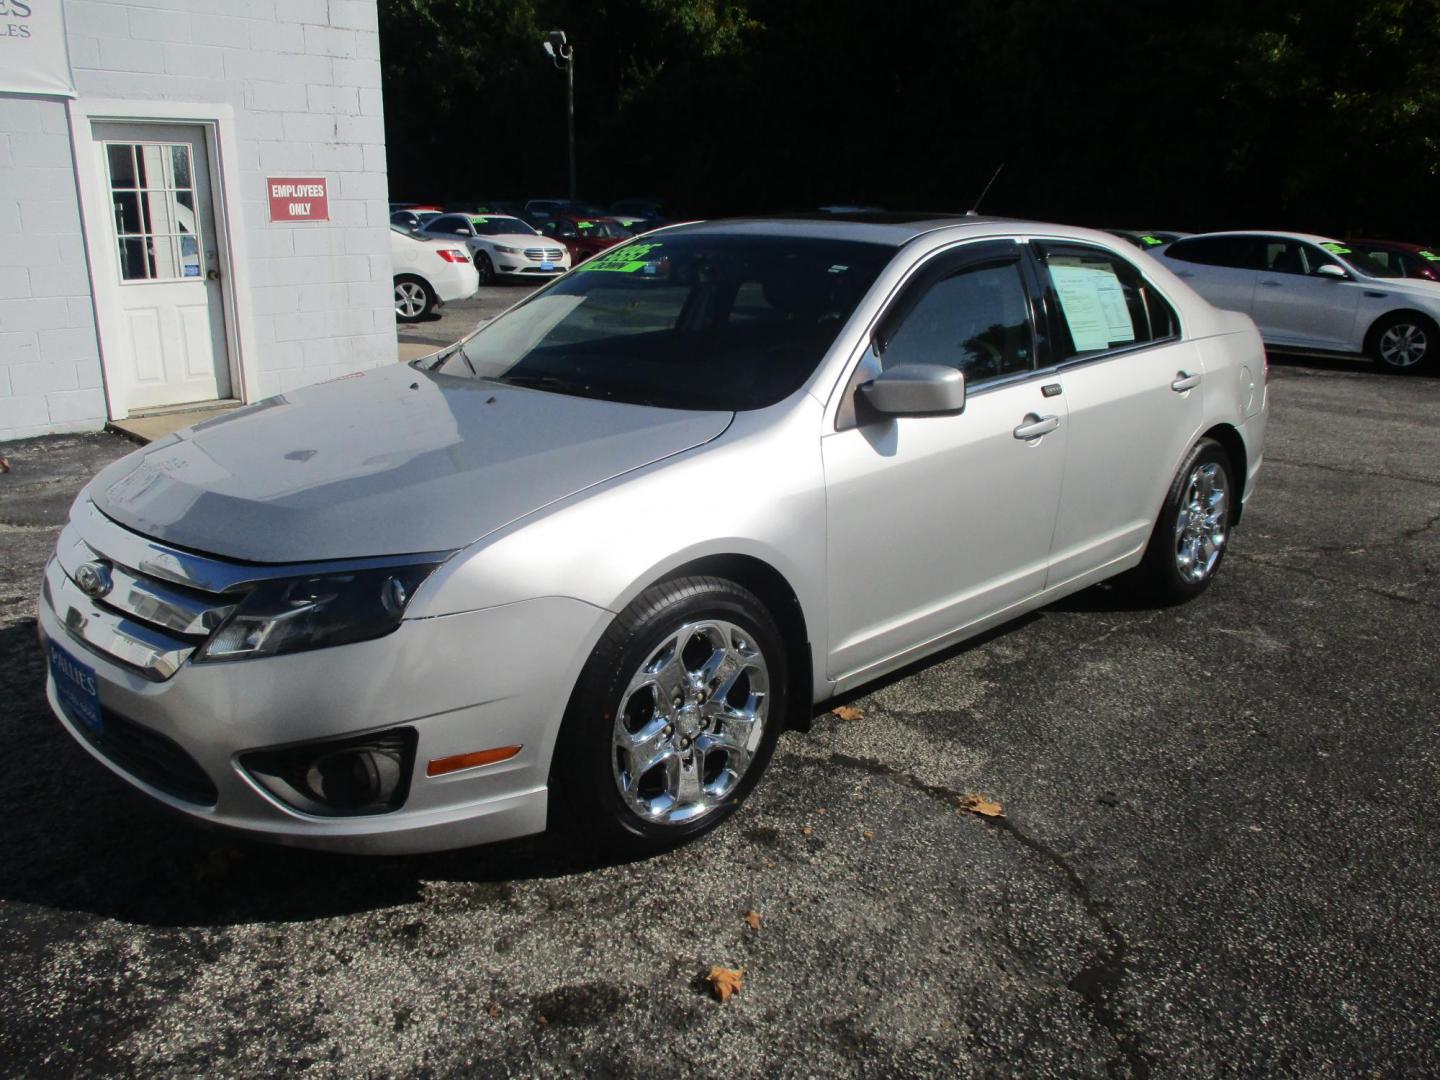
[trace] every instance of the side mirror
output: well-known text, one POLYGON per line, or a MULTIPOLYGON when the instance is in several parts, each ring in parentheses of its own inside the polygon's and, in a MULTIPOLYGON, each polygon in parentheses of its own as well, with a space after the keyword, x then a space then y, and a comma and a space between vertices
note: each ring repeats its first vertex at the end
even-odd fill
POLYGON ((1331 263, 1324 264, 1317 268, 1315 272, 1317 276, 1321 276, 1333 280, 1350 280, 1350 274, 1337 264, 1331 263))
POLYGON ((859 388, 860 395, 875 412, 888 416, 917 416, 963 412, 966 394, 964 374, 957 369, 943 365, 915 363, 898 365, 885 371, 859 388))

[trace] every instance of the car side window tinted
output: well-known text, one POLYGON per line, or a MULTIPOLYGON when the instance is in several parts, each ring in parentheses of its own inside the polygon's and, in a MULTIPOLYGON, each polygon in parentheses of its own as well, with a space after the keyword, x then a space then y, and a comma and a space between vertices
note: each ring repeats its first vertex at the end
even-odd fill
POLYGON ((1251 237, 1215 237, 1183 238, 1172 243, 1164 253, 1168 258, 1205 265, 1238 269, 1258 269, 1260 264, 1257 252, 1257 242, 1251 237))
POLYGON ((1301 250, 1301 245, 1293 241, 1278 239, 1264 239, 1260 245, 1262 268, 1271 273, 1278 273, 1302 275, 1308 272, 1301 250))
POLYGON ((456 215, 443 215, 429 222, 426 227, 427 231, 451 234, 462 232, 468 235, 470 231, 467 223, 463 217, 456 215))
POLYGON ((880 357, 882 369, 910 363, 937 364, 958 368, 972 385, 1001 376, 1029 371, 1035 366, 1028 297, 1018 261, 1011 259, 962 269, 931 284, 909 309, 898 326, 887 334, 880 357))
POLYGON ((1042 252, 1053 307, 1059 315, 1054 344, 1057 361, 1164 339, 1178 334, 1178 320, 1172 307, 1148 285, 1137 269, 1117 255, 1096 249, 1066 247, 1042 252))
POLYGON ((1317 246, 1309 244, 1299 245, 1307 274, 1316 274, 1321 266, 1332 265, 1345 269, 1337 258, 1317 246))

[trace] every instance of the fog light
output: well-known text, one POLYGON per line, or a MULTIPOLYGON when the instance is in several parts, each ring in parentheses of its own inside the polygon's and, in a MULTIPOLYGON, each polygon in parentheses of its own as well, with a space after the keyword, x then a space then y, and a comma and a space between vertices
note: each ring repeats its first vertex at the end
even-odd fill
POLYGON ((241 764, 256 781, 280 801, 301 812, 323 816, 349 816, 390 812, 402 805, 407 797, 417 738, 413 729, 402 728, 351 739, 254 752, 241 756, 241 764))

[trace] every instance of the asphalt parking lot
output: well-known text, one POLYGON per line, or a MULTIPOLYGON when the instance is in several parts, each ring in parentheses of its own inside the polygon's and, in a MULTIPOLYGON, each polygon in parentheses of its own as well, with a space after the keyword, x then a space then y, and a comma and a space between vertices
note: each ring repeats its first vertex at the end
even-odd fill
POLYGON ((13 471, 0 476, 0 917, 0 1071, 19 1074, 594 1075, 1416 1076, 1440 1071, 1440 736, 1440 630, 1440 379, 1387 378, 1363 365, 1302 363, 1274 368, 1269 449, 1262 481, 1214 588, 1186 608, 1137 611, 1107 588, 1092 589, 857 696, 859 719, 818 718, 811 734, 787 733, 754 799, 717 835, 650 861, 605 864, 549 838, 421 858, 366 860, 270 849, 203 832, 154 808, 75 748, 47 713, 33 622, 34 585, 70 497, 100 465, 130 448, 112 436, 57 437, 6 446, 13 471), (722 1005, 703 981, 712 964, 744 969, 743 990, 722 1005), (969 794, 1002 802, 1004 818, 982 818, 956 805, 969 794))

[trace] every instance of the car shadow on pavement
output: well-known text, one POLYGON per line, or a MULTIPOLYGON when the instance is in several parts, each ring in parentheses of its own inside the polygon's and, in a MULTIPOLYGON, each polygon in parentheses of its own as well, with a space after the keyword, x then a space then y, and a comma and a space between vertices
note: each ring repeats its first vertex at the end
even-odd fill
POLYGON ((416 901, 428 881, 466 882, 481 885, 565 876, 620 862, 548 835, 447 853, 404 857, 346 856, 266 845, 207 829, 152 802, 102 766, 72 740, 51 713, 44 694, 44 666, 32 618, 0 630, 0 683, 15 691, 0 719, 7 752, 0 756, 0 785, 7 809, 0 818, 0 901, 92 914, 132 924, 173 927, 217 926, 267 921, 295 921, 357 913, 416 901))

